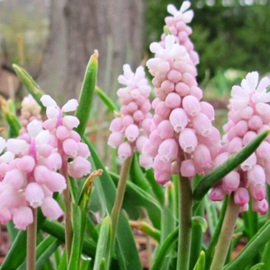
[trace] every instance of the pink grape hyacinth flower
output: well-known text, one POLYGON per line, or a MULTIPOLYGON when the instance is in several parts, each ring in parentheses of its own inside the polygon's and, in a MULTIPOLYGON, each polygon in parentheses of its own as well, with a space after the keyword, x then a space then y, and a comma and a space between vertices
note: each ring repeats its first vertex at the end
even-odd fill
POLYGON ((91 169, 91 163, 86 159, 90 156, 90 152, 87 145, 81 141, 81 137, 77 132, 72 129, 77 128, 79 124, 79 120, 76 116, 65 114, 67 113, 75 111, 78 105, 77 99, 70 99, 61 109, 57 104, 49 95, 43 95, 41 99, 42 104, 46 107, 46 114, 48 118, 43 124, 43 127, 50 132, 51 137, 50 142, 53 146, 57 148, 59 153, 60 153, 62 165, 62 172, 65 173, 67 172, 70 176, 76 178, 80 178, 90 173, 91 169), (73 161, 67 161, 71 159, 73 161))
POLYGON ((108 139, 108 144, 113 148, 118 148, 118 156, 120 160, 124 160, 132 155, 134 149, 141 151, 145 140, 146 142, 152 115, 150 114, 151 104, 149 100, 149 96, 151 89, 147 81, 143 67, 138 67, 134 74, 128 64, 123 66, 124 74, 119 76, 118 79, 119 83, 123 84, 125 87, 118 89, 117 94, 119 98, 121 106, 120 113, 115 119, 113 119, 110 125, 110 129, 111 133, 108 139))
MULTIPOLYGON (((229 106, 228 122, 224 126, 225 135, 223 138, 225 145, 223 152, 216 158, 215 162, 216 166, 224 162, 230 155, 235 153, 240 150, 260 133, 265 130, 270 128, 270 105, 267 103, 270 102, 270 92, 266 92, 270 84, 270 79, 266 76, 259 81, 259 75, 257 71, 248 73, 242 81, 240 86, 233 86, 229 106)), ((264 214, 268 211, 268 203, 266 199, 266 182, 270 184, 270 137, 268 137, 248 159, 242 163, 238 169, 228 174, 212 191, 210 195, 212 200, 222 200, 226 194, 234 193, 234 200, 236 204, 240 206, 240 211, 247 211, 249 207, 249 201, 251 196, 253 211, 264 214)))
POLYGON ((16 228, 25 230, 27 226, 33 222, 33 214, 32 209, 40 207, 43 213, 48 219, 55 220, 64 214, 57 202, 53 197, 53 193, 58 192, 62 192, 66 187, 66 180, 58 171, 62 165, 60 156, 55 147, 50 142, 50 136, 49 132, 43 129, 40 121, 35 120, 27 125, 27 131, 31 139, 30 143, 21 139, 10 139, 5 143, 1 137, 1 153, 6 147, 6 151, 0 158, 0 223, 4 224, 13 219, 16 228))
MULTIPOLYGON (((189 37, 192 33, 192 29, 190 26, 186 25, 191 22, 193 18, 194 14, 193 10, 187 10, 189 9, 191 5, 190 1, 184 1, 181 6, 179 10, 177 10, 175 6, 171 4, 168 5, 167 10, 171 15, 172 16, 167 16, 165 19, 166 26, 168 30, 169 30, 171 35, 175 36, 177 42, 181 45, 185 47, 187 51, 194 66, 198 64, 199 62, 199 58, 198 53, 194 50, 194 46, 192 42, 189 37)), ((165 41, 166 35, 165 33, 161 36, 162 41, 161 43, 164 48, 165 45, 165 41)))
POLYGON ((150 134, 149 139, 143 146, 142 153, 153 158, 153 166, 156 180, 160 183, 163 184, 170 180, 172 174, 181 173, 182 176, 192 179, 195 174, 203 174, 211 169, 213 165, 212 161, 218 153, 220 146, 220 132, 211 125, 214 118, 214 109, 209 103, 202 101, 202 91, 198 86, 196 79, 196 69, 185 47, 179 44, 173 35, 168 35, 165 39, 165 48, 160 43, 155 42, 150 45, 150 49, 156 56, 148 61, 147 65, 153 77, 154 90, 156 97, 151 104, 154 110, 153 120, 150 127, 150 134))

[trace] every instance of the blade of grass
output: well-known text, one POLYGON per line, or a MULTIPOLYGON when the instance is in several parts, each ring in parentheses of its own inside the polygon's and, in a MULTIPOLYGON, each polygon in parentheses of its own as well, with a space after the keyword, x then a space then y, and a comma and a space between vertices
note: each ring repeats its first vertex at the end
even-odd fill
POLYGON ((77 116, 80 122, 80 123, 76 130, 81 136, 83 135, 86 127, 90 112, 92 104, 94 89, 95 91, 96 80, 98 68, 98 51, 95 51, 93 55, 91 55, 88 65, 87 65, 85 73, 83 82, 79 101, 79 105, 76 112, 76 116, 77 116))

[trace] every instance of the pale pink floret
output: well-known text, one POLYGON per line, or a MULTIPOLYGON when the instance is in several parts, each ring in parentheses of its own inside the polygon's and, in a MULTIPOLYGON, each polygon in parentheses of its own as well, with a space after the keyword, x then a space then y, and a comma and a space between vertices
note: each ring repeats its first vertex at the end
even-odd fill
POLYGON ((27 185, 25 189, 25 197, 26 201, 30 204, 31 207, 36 208, 42 205, 42 203, 44 198, 44 194, 43 190, 40 185, 34 182, 32 182, 27 185))
POLYGON ((223 190, 220 185, 217 185, 217 186, 213 188, 209 196, 212 201, 221 201, 223 200, 225 196, 225 192, 223 190))
POLYGON ((188 120, 187 116, 185 112, 182 108, 177 108, 172 111, 169 118, 170 122, 172 125, 174 129, 177 133, 182 131, 187 126, 188 120))
POLYGON ((33 214, 31 208, 25 206, 15 209, 13 215, 13 220, 15 227, 15 228, 23 230, 25 230, 27 226, 33 222, 33 214))
POLYGON ((125 142, 121 144, 118 149, 118 156, 120 160, 124 160, 131 156, 132 154, 132 149, 129 143, 127 142, 125 142))
POLYGON ((244 206, 247 202, 248 204, 249 199, 249 195, 247 190, 248 189, 244 188, 241 187, 237 189, 234 194, 234 200, 235 204, 239 205, 240 206, 244 206))
POLYGON ((196 175, 196 170, 195 165, 193 160, 185 160, 181 162, 181 170, 180 168, 181 174, 182 176, 190 178, 194 177, 195 173, 196 175))
POLYGON ((68 163, 68 171, 69 175, 76 178, 80 178, 87 175, 91 170, 91 163, 86 159, 80 156, 77 156, 73 161, 68 163))
POLYGON ((50 197, 46 197, 43 201, 41 208, 43 215, 47 217, 50 220, 55 220, 59 218, 60 216, 64 215, 64 213, 58 204, 54 199, 50 197))
POLYGON ((179 140, 180 145, 184 152, 191 154, 195 149, 198 143, 198 141, 197 137, 195 133, 192 129, 186 128, 180 133, 179 140))
POLYGON ((177 158, 178 150, 178 146, 175 140, 176 139, 165 139, 160 145, 158 149, 158 154, 159 154, 162 161, 166 162, 170 162, 175 159, 177 158))

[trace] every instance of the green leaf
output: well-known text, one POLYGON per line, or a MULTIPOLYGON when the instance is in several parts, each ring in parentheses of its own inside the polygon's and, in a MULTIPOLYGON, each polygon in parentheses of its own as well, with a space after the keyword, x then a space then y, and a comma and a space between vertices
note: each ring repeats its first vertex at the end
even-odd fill
POLYGON ((57 269, 60 270, 66 270, 67 268, 67 263, 66 254, 66 250, 65 248, 61 259, 60 264, 59 264, 57 269))
POLYGON ((136 154, 134 154, 132 160, 130 171, 130 177, 131 181, 137 185, 141 188, 148 193, 152 193, 150 186, 144 174, 141 169, 140 164, 139 166, 138 155, 136 154))
MULTIPOLYGON (((53 236, 59 240, 63 243, 65 242, 65 233, 63 225, 62 225, 59 223, 58 222, 45 220, 42 227, 43 231, 48 233, 53 236)), ((92 240, 88 239, 84 239, 83 246, 83 252, 87 255, 91 257, 95 257, 96 245, 92 240)))
POLYGON ((21 264, 24 260, 26 256, 26 231, 20 231, 17 235, 17 236, 12 245, 1 267, 1 270, 17 270, 18 266, 22 265, 21 264))
POLYGON ((162 266, 165 260, 165 258, 168 253, 173 246, 178 236, 178 228, 177 228, 169 235, 160 247, 155 258, 153 265, 151 269, 152 270, 159 270, 162 266))
MULTIPOLYGON (((174 182, 169 182, 166 187, 165 192, 165 200, 162 213, 161 216, 161 234, 160 247, 164 242, 170 233, 175 230, 176 226, 176 219, 174 215, 175 211, 174 208, 175 204, 174 197, 175 187, 173 183, 174 182)), ((164 270, 170 269, 171 262, 173 258, 173 250, 170 250, 167 255, 164 262, 162 267, 159 269, 164 270)))
POLYGON ((25 86, 28 91, 33 97, 43 110, 44 112, 45 110, 45 108, 41 102, 40 99, 44 93, 44 92, 40 87, 34 80, 27 72, 26 70, 25 70, 21 67, 15 64, 13 64, 13 67, 18 77, 25 86))
POLYGON ((213 234, 215 229, 218 222, 217 211, 215 204, 210 199, 207 195, 204 199, 204 203, 207 217, 208 218, 209 230, 211 237, 213 234))
POLYGON ((203 217, 199 216, 196 216, 192 217, 192 226, 200 226, 201 229, 203 233, 205 233, 207 229, 208 225, 206 221, 203 217))
POLYGON ((97 245, 95 261, 93 270, 97 270, 101 269, 101 265, 103 265, 102 269, 107 270, 108 270, 110 266, 110 262, 112 246, 112 225, 110 216, 107 216, 102 222, 97 245), (102 263, 104 259, 105 263, 102 263))
POLYGON ((89 115, 92 104, 94 90, 95 90, 96 81, 98 66, 98 53, 96 50, 93 55, 90 58, 88 65, 87 65, 82 86, 79 102, 79 105, 76 112, 76 116, 77 116, 80 122, 80 123, 76 130, 81 136, 84 134, 85 129, 87 125, 89 115))
MULTIPOLYGON (((55 238, 51 236, 48 236, 48 237, 38 244, 37 248, 36 261, 36 269, 41 269, 43 266, 58 247, 61 243, 61 241, 60 241, 55 238)), ((26 262, 25 262, 16 270, 24 270, 26 267, 26 262)))
POLYGON ((224 270, 235 270, 244 269, 245 265, 246 267, 258 253, 267 242, 270 238, 270 221, 269 219, 261 228, 252 239, 248 243, 245 247, 238 255, 235 259, 226 265, 225 264, 224 270))
POLYGON ((114 112, 118 112, 119 110, 119 109, 113 101, 107 96, 105 92, 103 92, 100 88, 96 86, 95 88, 95 92, 100 98, 110 111, 114 112))
POLYGON ((80 207, 77 205, 73 205, 72 209, 73 229, 73 236, 72 240, 71 253, 69 262, 68 267, 69 270, 78 269, 80 264, 80 258, 81 256, 85 229, 86 215, 85 211, 80 207))
POLYGON ((15 228, 13 222, 11 221, 9 222, 8 222, 6 226, 8 231, 9 239, 12 243, 16 238, 17 234, 18 234, 19 230, 15 228))
POLYGON ((194 270, 205 270, 205 255, 204 251, 201 251, 200 255, 194 267, 194 270))
POLYGON ((5 118, 8 124, 9 128, 9 137, 16 137, 20 134, 19 133, 21 126, 19 121, 15 114, 15 113, 12 108, 14 105, 12 101, 10 100, 6 101, 3 97, 0 97, 0 104, 5 118))
POLYGON ((157 183, 157 182, 154 177, 153 170, 154 169, 150 169, 146 171, 146 176, 148 181, 151 186, 152 190, 155 195, 161 206, 164 204, 164 191, 161 185, 157 183))
POLYGON ((258 147, 264 139, 268 136, 270 131, 268 130, 267 130, 258 135, 258 136, 247 145, 239 152, 229 158, 226 162, 219 166, 207 175, 204 177, 202 179, 195 188, 193 194, 194 201, 195 200, 200 201, 205 196, 209 189, 219 181, 230 172, 236 168, 252 154, 258 147))
POLYGON ((248 270, 261 270, 264 265, 264 263, 257 263, 257 264, 253 266, 248 270))

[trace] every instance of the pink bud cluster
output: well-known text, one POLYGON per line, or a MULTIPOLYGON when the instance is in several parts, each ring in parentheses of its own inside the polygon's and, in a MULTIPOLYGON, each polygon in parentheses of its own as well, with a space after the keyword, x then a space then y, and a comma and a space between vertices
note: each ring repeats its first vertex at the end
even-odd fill
POLYGON ((31 208, 41 207, 44 216, 50 219, 56 219, 61 216, 63 212, 59 205, 52 197, 54 192, 60 192, 66 188, 66 179, 56 171, 61 168, 61 158, 57 150, 49 145, 50 133, 42 129, 42 123, 36 120, 28 124, 27 130, 31 137, 31 142, 29 143, 24 140, 18 139, 9 139, 6 143, 1 137, 1 152, 6 148, 7 151, 1 156, 0 160, 0 221, 3 225, 12 219, 16 228, 25 230, 27 226, 33 222, 33 213, 31 208))
POLYGON ((111 133, 108 139, 108 144, 114 148, 118 148, 118 155, 119 159, 124 160, 132 155, 134 147, 140 152, 144 143, 147 139, 145 135, 148 135, 149 128, 152 116, 150 112, 151 104, 149 100, 149 96, 151 89, 147 81, 143 67, 138 67, 135 73, 133 73, 129 65, 125 64, 123 68, 124 74, 119 76, 118 81, 127 87, 118 89, 117 93, 121 104, 120 115, 113 120, 110 125, 110 129, 111 133), (147 133, 143 134, 143 129, 147 133))
POLYGON ((20 135, 21 135, 20 138, 28 140, 31 138, 28 136, 27 135, 27 126, 31 121, 36 120, 41 120, 41 108, 31 95, 27 95, 22 101, 21 106, 20 122, 22 127, 21 126, 20 135))
MULTIPOLYGON (((192 4, 188 1, 184 1, 181 6, 179 11, 171 4, 168 5, 167 10, 172 16, 168 16, 165 18, 166 26, 169 30, 172 35, 176 37, 177 42, 185 47, 191 59, 193 64, 196 65, 199 63, 199 58, 198 53, 194 50, 194 46, 192 42, 189 37, 192 33, 192 29, 190 26, 186 25, 191 22, 193 18, 194 14, 193 10, 188 10, 191 5, 192 4)), ((164 48, 164 45, 166 34, 164 33, 161 38, 162 40, 161 44, 162 44, 164 48)))
MULTIPOLYGON (((264 77, 259 83, 259 76, 258 72, 252 72, 247 74, 246 78, 241 81, 241 86, 233 86, 229 106, 228 122, 224 126, 224 130, 227 134, 223 137, 225 144, 224 152, 219 155, 216 159, 215 164, 218 165, 224 162, 230 155, 235 153, 240 150, 260 133, 265 130, 270 128, 270 105, 265 102, 270 102, 270 93, 266 91, 270 84, 270 78, 264 77)), ((270 183, 270 138, 268 137, 250 157, 240 165, 238 169, 228 174, 211 192, 210 197, 213 200, 222 200, 226 194, 234 193, 234 202, 241 207, 241 211, 248 211, 249 205, 250 195, 252 200, 252 210, 264 214, 268 209, 268 204, 266 198, 266 189, 265 182, 270 183)))
POLYGON ((86 144, 82 143, 79 134, 72 129, 79 125, 79 120, 74 116, 62 114, 76 110, 78 104, 76 100, 70 100, 60 109, 54 100, 48 95, 44 95, 41 99, 42 104, 47 108, 46 112, 48 119, 43 122, 36 120, 31 121, 28 125, 24 133, 18 138, 14 139, 9 139, 6 143, 3 138, 0 138, 0 153, 4 152, 0 157, 0 223, 5 224, 12 219, 18 229, 24 229, 33 222, 33 214, 32 210, 40 206, 44 215, 49 219, 56 219, 64 214, 57 201, 53 199, 53 193, 58 192, 62 192, 66 187, 66 180, 67 174, 73 177, 79 178, 89 173, 91 169, 91 164, 87 159, 90 154, 89 150, 86 144))
MULTIPOLYGON (((214 118, 214 109, 209 103, 201 101, 202 97, 202 91, 199 87, 195 78, 196 74, 196 69, 189 56, 185 47, 176 42, 175 36, 170 35, 165 38, 165 48, 158 43, 152 43, 150 49, 156 56, 147 62, 151 74, 154 76, 153 81, 156 98, 152 101, 152 106, 155 111, 150 129, 151 133, 148 140, 144 145, 142 154, 153 158, 153 165, 156 180, 162 184, 170 180, 171 174, 178 173, 179 168, 183 177, 187 177, 191 179, 196 173, 202 174, 212 168, 212 159, 216 156, 217 152, 220 147, 220 135, 217 129, 213 127, 211 122, 214 118)), ((145 167, 151 167, 148 163, 145 167)))
POLYGON ((91 169, 91 165, 87 158, 91 155, 87 145, 81 142, 81 137, 77 132, 72 129, 76 128, 79 124, 79 120, 76 116, 68 115, 63 115, 63 113, 71 112, 76 110, 78 104, 77 100, 73 99, 69 100, 61 109, 54 100, 48 95, 44 95, 41 99, 42 104, 46 107, 46 114, 48 118, 43 124, 43 127, 50 132, 51 136, 50 142, 53 147, 57 148, 62 160, 63 167, 63 171, 67 170, 68 174, 72 177, 79 178, 84 176, 90 173, 91 169), (72 161, 68 162, 68 159, 72 159, 72 161))

